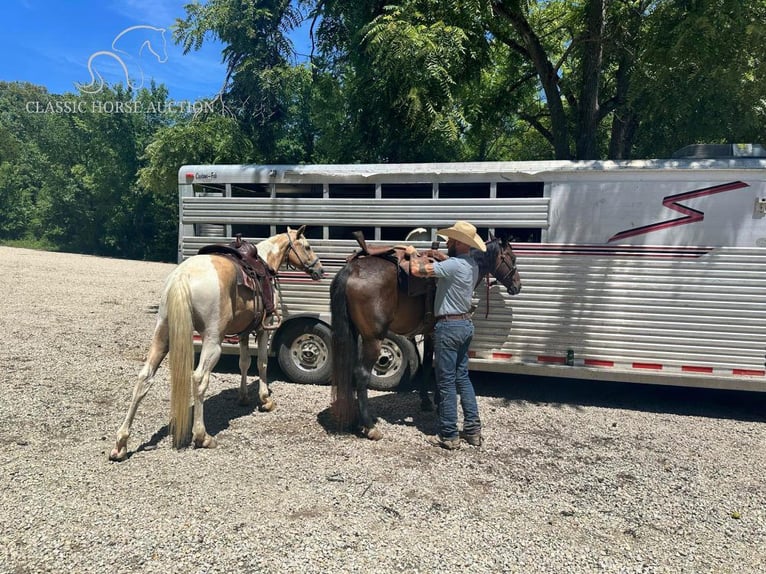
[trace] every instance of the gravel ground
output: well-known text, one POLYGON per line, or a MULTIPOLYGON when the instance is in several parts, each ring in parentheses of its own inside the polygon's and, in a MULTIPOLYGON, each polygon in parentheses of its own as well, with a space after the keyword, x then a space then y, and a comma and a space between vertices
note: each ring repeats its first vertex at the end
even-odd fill
POLYGON ((273 368, 271 388, 279 406, 271 414, 238 405, 236 360, 224 361, 212 379, 206 404, 207 430, 218 437, 218 449, 174 451, 167 436, 169 396, 167 371, 163 366, 136 417, 126 462, 114 463, 107 460, 150 337, 161 286, 172 265, 118 260, 0 247, 0 362, 5 378, 0 406, 0 572, 148 572, 152 573, 227 572, 627 572, 766 572, 765 397, 761 395, 475 375, 487 443, 450 452, 427 446, 422 435, 433 431, 434 415, 418 413, 415 393, 372 393, 371 402, 385 436, 379 443, 333 432, 328 422, 329 388, 291 384, 273 368))

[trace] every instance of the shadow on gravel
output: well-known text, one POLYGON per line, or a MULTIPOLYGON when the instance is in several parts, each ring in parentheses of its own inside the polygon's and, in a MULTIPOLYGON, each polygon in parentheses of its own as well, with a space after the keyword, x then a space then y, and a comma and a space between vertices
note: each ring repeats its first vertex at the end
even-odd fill
MULTIPOLYGON (((204 421, 208 433, 215 437, 222 431, 227 429, 233 420, 252 415, 257 409, 257 402, 258 386, 249 379, 248 390, 251 399, 249 404, 241 405, 239 401, 239 383, 216 394, 206 396, 204 403, 204 421)), ((142 452, 154 450, 160 442, 169 436, 170 426, 166 424, 155 432, 149 440, 143 443, 134 451, 129 451, 125 459, 142 452)), ((239 373, 237 358, 233 360, 233 371, 229 371, 232 367, 227 358, 221 362, 214 372, 234 372, 239 373), (222 362, 224 368, 219 368, 222 362)))
MULTIPOLYGON (((401 391, 403 392, 390 392, 377 396, 369 398, 369 407, 371 415, 394 425, 411 426, 426 434, 433 434, 437 432, 436 427, 437 421, 435 411, 425 412, 420 409, 420 399, 417 392, 401 391)), ((329 407, 328 407, 317 414, 317 422, 330 434, 344 434, 351 431, 342 431, 338 429, 337 423, 329 407)))
MULTIPOLYGON (((471 377, 478 396, 497 398, 501 404, 545 404, 571 408, 588 407, 608 408, 758 422, 766 422, 766 393, 704 389, 633 383, 623 383, 502 374, 473 371, 471 377)), ((436 423, 435 412, 421 412, 418 391, 414 383, 401 390, 370 398, 371 412, 390 423, 413 426, 426 433, 433 433, 436 423)), ((320 424, 330 432, 337 430, 327 408, 316 416, 320 424)), ((237 357, 224 357, 216 370, 223 368, 227 372, 238 372, 237 357)), ((275 360, 269 365, 269 380, 284 379, 275 360)))
POLYGON ((590 406, 690 416, 696 416, 758 422, 766 422, 766 393, 691 388, 654 385, 524 376, 478 372, 471 373, 477 395, 497 398, 510 405, 522 403, 558 405, 576 408, 590 406))

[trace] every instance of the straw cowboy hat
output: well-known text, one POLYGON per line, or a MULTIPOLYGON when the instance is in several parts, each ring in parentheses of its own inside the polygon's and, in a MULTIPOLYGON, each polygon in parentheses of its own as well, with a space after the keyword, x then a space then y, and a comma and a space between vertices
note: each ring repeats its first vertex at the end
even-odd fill
POLYGON ((486 246, 484 242, 477 233, 475 226, 465 221, 457 221, 453 226, 446 228, 437 230, 437 234, 459 241, 482 251, 486 251, 486 246))

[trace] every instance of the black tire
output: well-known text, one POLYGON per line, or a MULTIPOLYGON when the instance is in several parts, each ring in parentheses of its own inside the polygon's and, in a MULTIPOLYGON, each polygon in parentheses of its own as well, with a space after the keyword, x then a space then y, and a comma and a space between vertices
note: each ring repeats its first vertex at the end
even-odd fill
POLYGON ((373 370, 369 385, 371 389, 382 391, 391 391, 396 389, 401 385, 407 384, 417 371, 419 363, 418 354, 414 342, 400 335, 390 333, 384 341, 380 356, 373 370))
POLYGON ((279 334, 278 363, 286 378, 294 382, 306 384, 329 384, 331 380, 332 368, 331 358, 332 336, 330 328, 323 323, 308 321, 296 321, 287 324, 279 334))

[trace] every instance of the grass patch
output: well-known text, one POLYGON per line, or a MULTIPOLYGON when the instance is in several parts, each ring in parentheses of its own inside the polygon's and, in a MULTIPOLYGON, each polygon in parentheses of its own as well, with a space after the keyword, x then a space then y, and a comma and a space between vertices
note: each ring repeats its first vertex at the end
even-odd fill
POLYGON ((22 248, 44 251, 51 251, 56 252, 60 250, 56 245, 47 240, 43 239, 0 239, 0 245, 9 247, 22 248))

